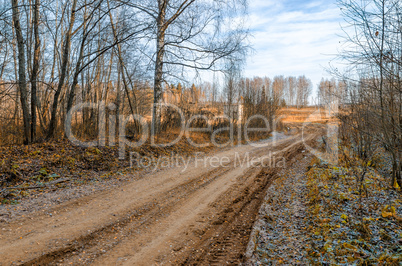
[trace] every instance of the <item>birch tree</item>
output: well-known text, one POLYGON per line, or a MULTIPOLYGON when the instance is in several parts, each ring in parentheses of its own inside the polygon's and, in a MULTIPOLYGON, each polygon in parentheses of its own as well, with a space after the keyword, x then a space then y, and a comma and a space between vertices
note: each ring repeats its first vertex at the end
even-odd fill
POLYGON ((153 135, 157 133, 160 120, 160 103, 162 94, 163 82, 170 76, 177 76, 189 69, 196 71, 210 70, 225 58, 237 55, 245 49, 245 42, 247 34, 241 18, 245 15, 247 2, 243 0, 228 0, 224 1, 218 0, 206 1, 185 0, 177 1, 165 0, 149 1, 122 1, 128 6, 142 11, 155 26, 153 31, 149 33, 149 37, 156 40, 154 56, 152 56, 154 64, 154 105, 152 111, 152 120, 151 131, 153 135))
POLYGON ((21 27, 20 20, 20 13, 19 4, 18 0, 12 0, 12 12, 13 24, 15 31, 18 49, 18 84, 20 95, 21 104, 23 112, 24 141, 25 144, 29 144, 30 140, 30 130, 29 115, 28 96, 26 76, 26 60, 24 40, 21 27))

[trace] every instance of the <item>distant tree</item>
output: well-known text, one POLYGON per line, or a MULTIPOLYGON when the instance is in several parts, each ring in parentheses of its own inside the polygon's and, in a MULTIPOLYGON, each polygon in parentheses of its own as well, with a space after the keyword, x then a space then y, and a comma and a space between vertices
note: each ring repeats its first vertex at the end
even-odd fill
POLYGON ((296 100, 295 102, 297 87, 297 78, 292 76, 291 76, 287 78, 288 94, 287 104, 290 105, 295 105, 296 100))
POLYGON ((310 80, 304 76, 300 76, 297 80, 297 86, 296 84, 297 89, 296 98, 296 104, 298 108, 300 108, 308 105, 308 99, 312 91, 312 84, 311 80, 310 80))

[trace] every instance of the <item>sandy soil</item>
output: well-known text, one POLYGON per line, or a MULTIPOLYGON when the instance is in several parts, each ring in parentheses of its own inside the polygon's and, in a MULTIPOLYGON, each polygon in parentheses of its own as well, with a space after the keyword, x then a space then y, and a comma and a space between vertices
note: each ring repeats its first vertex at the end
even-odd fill
POLYGON ((211 264, 238 263, 242 261, 252 227, 266 191, 279 168, 263 169, 257 162, 255 166, 235 164, 237 156, 243 159, 248 153, 250 158, 271 155, 277 158, 284 157, 286 161, 303 150, 303 141, 311 141, 317 137, 316 131, 301 139, 301 135, 281 136, 275 141, 267 140, 268 147, 240 146, 215 154, 216 158, 230 158, 224 166, 215 167, 211 165, 193 161, 185 171, 181 168, 173 168, 143 176, 115 187, 50 207, 46 212, 32 212, 9 223, 1 223, 0 253, 1 265, 20 264, 29 265, 62 264, 127 265, 172 264, 211 264))
POLYGON ((306 230, 307 225, 305 220, 306 214, 306 202, 307 198, 306 179, 305 174, 312 159, 313 155, 307 152, 303 152, 292 159, 291 167, 282 170, 277 173, 278 178, 273 181, 267 192, 253 228, 245 256, 245 261, 244 265, 309 265, 306 254, 306 250, 308 245, 306 230))

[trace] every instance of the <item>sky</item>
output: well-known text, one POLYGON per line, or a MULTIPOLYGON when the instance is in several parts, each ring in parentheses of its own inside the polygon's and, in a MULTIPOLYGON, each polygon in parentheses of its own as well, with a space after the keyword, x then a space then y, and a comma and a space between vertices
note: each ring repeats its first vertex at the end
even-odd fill
POLYGON ((247 62, 244 75, 248 77, 261 76, 267 76, 272 78, 276 75, 295 76, 305 75, 312 80, 315 94, 316 88, 322 77, 327 78, 331 77, 325 70, 333 60, 340 49, 342 38, 341 24, 343 20, 341 16, 341 11, 334 0, 250 0, 249 5, 249 17, 248 21, 251 34, 250 40, 253 51, 247 62))

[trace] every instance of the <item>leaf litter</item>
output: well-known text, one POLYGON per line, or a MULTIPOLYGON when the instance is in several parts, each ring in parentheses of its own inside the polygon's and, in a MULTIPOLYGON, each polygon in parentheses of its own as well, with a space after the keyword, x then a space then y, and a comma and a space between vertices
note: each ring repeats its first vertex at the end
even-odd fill
POLYGON ((246 255, 247 259, 247 265, 275 265, 279 264, 304 265, 308 264, 319 265, 402 265, 402 199, 400 189, 390 186, 389 182, 373 164, 368 169, 361 188, 354 175, 356 171, 351 169, 341 161, 339 166, 331 166, 310 155, 299 162, 301 166, 283 170, 279 177, 268 190, 264 203, 260 210, 259 219, 255 224, 246 255))

